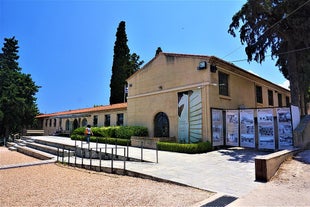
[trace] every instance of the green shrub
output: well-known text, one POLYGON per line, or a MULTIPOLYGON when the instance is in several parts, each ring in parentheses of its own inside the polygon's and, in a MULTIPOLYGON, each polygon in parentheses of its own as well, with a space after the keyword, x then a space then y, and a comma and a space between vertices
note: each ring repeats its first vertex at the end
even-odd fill
POLYGON ((76 129, 71 133, 71 136, 76 135, 84 135, 85 127, 80 127, 76 129))
POLYGON ((116 126, 112 127, 101 127, 102 136, 105 137, 116 137, 115 132, 117 128, 118 128, 120 127, 115 127, 116 126))
MULTIPOLYGON (((98 143, 102 143, 122 145, 123 146, 127 146, 127 143, 130 147, 131 143, 130 140, 126 139, 113 138, 101 137, 91 136, 90 138, 90 142, 94 142, 96 143, 98 139, 98 143)), ((72 135, 71 138, 72 140, 85 141, 86 141, 85 136, 81 135, 72 135)))
POLYGON ((132 135, 133 136, 148 136, 148 131, 146 127, 136 126, 121 126, 116 129, 115 134, 117 138, 130 139, 132 135))
POLYGON ((176 152, 192 154, 199 153, 204 153, 212 150, 212 148, 211 143, 207 141, 208 142, 202 142, 190 144, 184 144, 168 142, 158 142, 157 145, 159 150, 176 152))
MULTIPOLYGON (((93 132, 94 136, 98 137, 119 138, 126 139, 130 139, 131 136, 148 136, 148 131, 146 127, 136 126, 113 126, 109 127, 93 127, 91 128, 93 132)), ((76 129, 72 132, 72 135, 84 135, 85 127, 81 127, 76 129)))

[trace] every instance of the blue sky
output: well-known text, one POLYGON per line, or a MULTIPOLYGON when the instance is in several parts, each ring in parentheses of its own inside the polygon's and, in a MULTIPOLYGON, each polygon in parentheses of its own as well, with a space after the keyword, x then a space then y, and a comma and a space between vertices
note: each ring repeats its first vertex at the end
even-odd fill
POLYGON ((19 62, 22 72, 31 74, 37 85, 42 86, 37 94, 37 103, 41 113, 49 113, 67 110, 91 107, 95 105, 108 105, 110 94, 110 81, 116 30, 121 21, 125 21, 129 48, 131 53, 137 53, 140 57, 146 63, 154 57, 157 47, 161 47, 164 52, 207 55, 214 55, 277 84, 287 84, 286 80, 275 65, 275 61, 268 57, 264 63, 260 64, 254 62, 250 63, 246 61, 234 61, 246 59, 246 55, 238 37, 234 38, 226 32, 232 17, 242 6, 247 1, 243 0, 206 0, 182 1, 172 0, 168 1, 116 0, 17 0, 0 0, 0 37, 1 49, 5 38, 15 36, 19 43, 19 62))

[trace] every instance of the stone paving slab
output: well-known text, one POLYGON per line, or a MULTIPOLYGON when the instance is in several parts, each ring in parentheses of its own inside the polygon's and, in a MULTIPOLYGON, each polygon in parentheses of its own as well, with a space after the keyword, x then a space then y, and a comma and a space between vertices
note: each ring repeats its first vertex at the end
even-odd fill
MULTIPOLYGON (((158 163, 156 163, 156 150, 146 149, 143 150, 143 159, 150 162, 126 162, 126 169, 132 171, 164 179, 194 187, 215 192, 234 197, 239 197, 244 195, 262 184, 262 183, 255 181, 255 164, 254 160, 257 155, 263 155, 268 153, 255 150, 235 147, 228 149, 223 149, 201 154, 189 154, 159 151, 158 154, 158 163)), ((75 141, 68 138, 50 136, 34 137, 33 138, 57 142, 70 145, 76 145, 75 141)), ((129 157, 141 158, 141 148, 129 147, 129 157)), ((118 161, 113 165, 117 168, 120 164, 121 169, 124 162, 118 161)), ((96 148, 96 143, 91 143, 90 148, 96 148)), ((104 148, 104 144, 98 144, 98 147, 104 148)), ((123 151, 119 150, 118 154, 122 155, 123 151)), ((99 162, 93 160, 93 164, 98 163, 99 162)), ((109 145, 109 147, 113 147, 113 145, 109 145)))

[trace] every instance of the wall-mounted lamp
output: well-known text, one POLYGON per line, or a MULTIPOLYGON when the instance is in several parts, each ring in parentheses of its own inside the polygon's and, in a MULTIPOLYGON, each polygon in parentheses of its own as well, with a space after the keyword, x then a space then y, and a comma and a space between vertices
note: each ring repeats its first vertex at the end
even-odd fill
POLYGON ((202 70, 207 68, 207 62, 205 61, 201 61, 198 66, 197 69, 198 70, 202 70))
POLYGON ((210 66, 210 70, 212 73, 216 73, 217 69, 217 66, 212 64, 210 66))

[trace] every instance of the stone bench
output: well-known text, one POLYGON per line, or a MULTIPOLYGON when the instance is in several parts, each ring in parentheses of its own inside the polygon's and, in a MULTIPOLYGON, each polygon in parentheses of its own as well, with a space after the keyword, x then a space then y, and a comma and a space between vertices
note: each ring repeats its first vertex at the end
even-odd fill
POLYGON ((300 149, 296 148, 288 150, 283 150, 266 155, 261 156, 257 156, 255 159, 255 172, 256 180, 259 181, 268 182, 275 174, 279 168, 282 163, 286 160, 292 157, 299 152, 300 152, 300 149))

